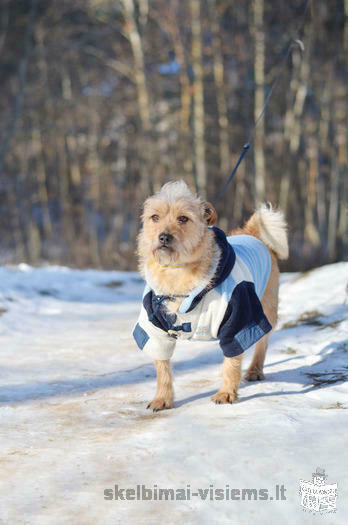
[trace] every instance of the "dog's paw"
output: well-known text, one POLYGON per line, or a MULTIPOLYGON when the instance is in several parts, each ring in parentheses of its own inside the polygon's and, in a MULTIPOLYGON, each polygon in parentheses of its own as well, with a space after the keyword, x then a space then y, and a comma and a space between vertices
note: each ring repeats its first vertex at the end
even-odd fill
POLYGON ((150 409, 154 411, 152 412, 157 412, 161 410, 174 408, 173 407, 173 401, 172 399, 158 398, 154 398, 153 401, 148 404, 147 409, 150 409))
POLYGON ((248 381, 253 381, 264 380, 265 378, 265 376, 262 370, 256 369, 249 369, 245 374, 244 378, 248 381))
POLYGON ((219 391, 211 397, 211 400, 216 404, 224 404, 229 403, 231 404, 237 401, 238 401, 238 396, 236 391, 229 392, 225 392, 219 391))

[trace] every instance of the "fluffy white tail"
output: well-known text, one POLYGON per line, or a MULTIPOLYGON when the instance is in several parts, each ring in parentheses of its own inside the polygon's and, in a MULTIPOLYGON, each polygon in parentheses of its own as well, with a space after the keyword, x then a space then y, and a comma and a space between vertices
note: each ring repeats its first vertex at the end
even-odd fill
POLYGON ((279 259, 287 259, 289 255, 288 241, 287 236, 287 225, 281 210, 273 210, 271 205, 262 204, 256 212, 255 214, 255 218, 258 224, 259 232, 259 237, 269 248, 275 252, 279 259))

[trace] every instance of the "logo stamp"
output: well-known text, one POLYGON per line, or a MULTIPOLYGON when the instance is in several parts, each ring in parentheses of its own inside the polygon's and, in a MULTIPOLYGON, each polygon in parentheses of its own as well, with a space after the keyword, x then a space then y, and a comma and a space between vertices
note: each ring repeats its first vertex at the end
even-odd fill
POLYGON ((312 481, 300 480, 300 488, 299 493, 301 497, 301 503, 303 510, 312 512, 313 514, 318 513, 322 514, 336 512, 337 490, 337 483, 328 484, 326 481, 328 477, 325 473, 325 469, 317 467, 316 472, 312 474, 312 481))

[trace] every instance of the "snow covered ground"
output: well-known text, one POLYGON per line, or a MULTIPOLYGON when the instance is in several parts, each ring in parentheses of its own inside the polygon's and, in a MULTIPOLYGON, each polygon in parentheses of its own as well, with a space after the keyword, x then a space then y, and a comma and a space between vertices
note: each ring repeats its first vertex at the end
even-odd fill
MULTIPOLYGON (((347 418, 348 388, 344 381, 348 376, 348 263, 337 263, 303 274, 282 274, 280 317, 277 331, 272 335, 265 368, 266 381, 241 384, 240 401, 234 405, 214 405, 209 398, 219 388, 222 355, 216 343, 183 343, 177 346, 173 361, 176 395, 176 408, 154 414, 145 409, 155 392, 154 366, 136 347, 130 334, 139 310, 143 285, 137 273, 82 271, 58 267, 34 269, 25 265, 0 269, 0 429, 1 470, 0 523, 8 525, 75 524, 79 525, 150 524, 311 524, 344 525, 348 519, 347 418), (329 484, 338 483, 337 512, 321 514, 302 510, 299 492, 300 479, 310 481, 317 467, 325 468, 329 484), (191 499, 172 501, 121 499, 137 497, 137 484, 155 492, 160 488, 173 489, 178 496, 191 492, 191 499), (118 492, 118 499, 104 499, 112 494, 115 485, 130 492, 118 492), (243 489, 257 489, 249 497, 243 489), (275 499, 282 492, 286 499, 275 499)), ((242 368, 247 367, 253 353, 248 350, 242 368)))

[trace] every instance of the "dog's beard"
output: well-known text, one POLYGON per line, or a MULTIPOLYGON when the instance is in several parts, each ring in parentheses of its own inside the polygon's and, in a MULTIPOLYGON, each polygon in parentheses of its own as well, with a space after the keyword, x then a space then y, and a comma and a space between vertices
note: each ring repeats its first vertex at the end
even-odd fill
POLYGON ((153 254, 156 261, 160 264, 169 264, 173 263, 178 262, 178 253, 173 246, 158 246, 153 250, 153 254))

